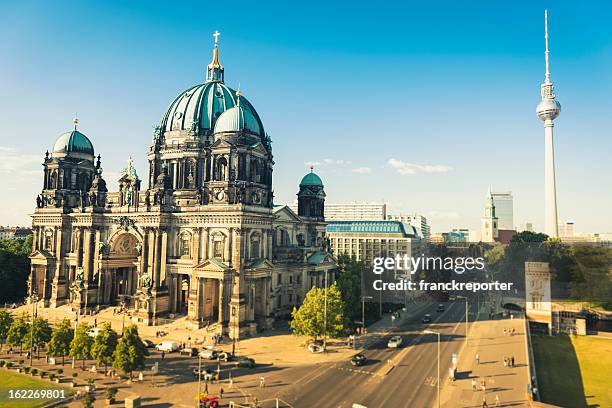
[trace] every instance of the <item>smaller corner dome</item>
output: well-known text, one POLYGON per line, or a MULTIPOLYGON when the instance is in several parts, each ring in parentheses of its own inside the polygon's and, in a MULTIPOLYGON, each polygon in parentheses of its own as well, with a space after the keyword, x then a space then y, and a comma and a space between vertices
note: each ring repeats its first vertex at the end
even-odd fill
POLYGON ((77 130, 73 130, 60 135, 56 142, 53 149, 53 153, 60 154, 66 154, 77 153, 94 156, 94 150, 93 145, 87 136, 77 130))
POLYGON ((217 120, 214 127, 214 133, 235 132, 239 132, 244 130, 257 135, 262 136, 262 130, 259 121, 251 111, 242 107, 241 105, 237 105, 222 113, 217 120))
POLYGON ((321 179, 318 175, 313 172, 310 172, 302 178, 301 183, 300 181, 300 186, 318 186, 323 187, 323 183, 321 179))

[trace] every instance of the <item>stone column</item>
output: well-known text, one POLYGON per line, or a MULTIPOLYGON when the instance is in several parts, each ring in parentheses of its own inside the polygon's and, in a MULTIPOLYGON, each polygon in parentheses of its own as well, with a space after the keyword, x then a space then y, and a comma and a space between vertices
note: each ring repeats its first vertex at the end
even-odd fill
POLYGON ((198 228, 194 228, 192 235, 191 250, 192 263, 194 267, 198 265, 199 261, 199 256, 200 236, 200 232, 198 228))
POLYGON ((232 257, 230 253, 230 239, 231 229, 229 229, 228 228, 226 236, 225 234, 224 249, 224 261, 227 262, 232 259, 232 257))
POLYGON ((147 267, 147 271, 151 279, 154 279, 154 268, 153 270, 154 265, 155 241, 155 231, 152 227, 149 230, 147 242, 148 256, 147 267))
POLYGON ((264 258, 268 258, 268 244, 267 246, 268 240, 268 230, 263 230, 262 232, 262 236, 260 244, 262 257, 264 258))
POLYGON ((168 233, 166 229, 161 230, 161 247, 159 256, 160 266, 160 286, 167 285, 167 259, 168 253, 167 255, 168 249, 168 233))
POLYGON ((222 328, 222 325, 225 319, 224 312, 224 279, 219 279, 218 282, 218 306, 219 312, 218 319, 218 323, 222 328))

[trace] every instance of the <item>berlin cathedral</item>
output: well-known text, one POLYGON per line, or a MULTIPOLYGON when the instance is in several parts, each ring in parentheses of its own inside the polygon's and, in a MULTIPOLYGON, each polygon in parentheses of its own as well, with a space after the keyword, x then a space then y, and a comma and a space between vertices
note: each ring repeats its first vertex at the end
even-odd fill
POLYGON ((151 325, 159 318, 185 316, 189 329, 215 325, 219 331, 234 337, 270 327, 275 318, 288 316, 294 305, 299 305, 310 288, 334 281, 337 261, 330 253, 325 233, 324 207, 325 195, 322 180, 311 170, 299 184, 297 214, 287 206, 275 206, 272 185, 273 166, 272 143, 256 110, 245 97, 225 84, 224 69, 219 59, 218 33, 216 33, 212 61, 208 66, 204 83, 189 88, 176 97, 155 129, 147 154, 148 171, 145 189, 130 157, 118 181, 118 191, 110 192, 103 177, 100 154, 96 156, 92 142, 81 130, 76 119, 72 130, 59 136, 51 152, 45 153, 43 189, 37 197, 33 221, 34 238, 28 291, 44 301, 45 308, 68 304, 74 310, 87 311, 117 304, 130 310, 133 321, 151 325))

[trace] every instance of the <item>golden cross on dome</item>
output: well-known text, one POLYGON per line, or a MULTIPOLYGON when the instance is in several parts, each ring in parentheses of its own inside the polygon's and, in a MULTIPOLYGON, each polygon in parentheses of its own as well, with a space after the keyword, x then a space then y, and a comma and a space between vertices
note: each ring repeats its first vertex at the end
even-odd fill
POLYGON ((216 30, 213 34, 213 35, 215 38, 215 44, 218 44, 218 39, 220 35, 220 32, 216 30))

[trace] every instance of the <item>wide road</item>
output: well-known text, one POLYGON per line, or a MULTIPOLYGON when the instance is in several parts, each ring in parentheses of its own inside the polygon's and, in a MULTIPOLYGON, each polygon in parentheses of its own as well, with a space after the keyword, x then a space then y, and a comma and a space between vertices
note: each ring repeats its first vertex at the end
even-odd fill
MULTIPOLYGON (((398 349, 387 349, 387 341, 390 335, 369 346, 365 353, 369 363, 361 367, 352 367, 349 362, 321 365, 297 378, 292 375, 295 382, 282 390, 281 397, 296 408, 316 406, 333 407, 351 407, 354 402, 369 407, 420 407, 435 406, 437 395, 437 335, 423 334, 425 329, 441 332, 440 362, 440 375, 443 382, 448 375, 448 370, 451 364, 451 353, 459 351, 465 339, 465 301, 445 302, 445 311, 441 313, 436 312, 437 304, 432 303, 410 321, 395 329, 394 333, 403 336, 403 347, 398 349), (430 313, 433 319, 433 323, 425 324, 421 323, 421 318, 426 313, 430 313)), ((471 306, 470 321, 475 316, 475 306, 471 306)))

